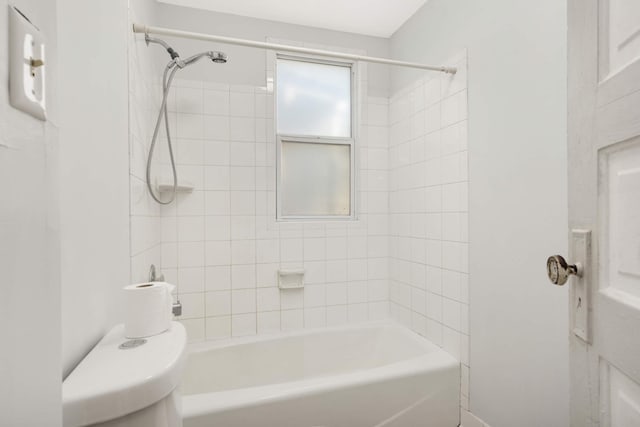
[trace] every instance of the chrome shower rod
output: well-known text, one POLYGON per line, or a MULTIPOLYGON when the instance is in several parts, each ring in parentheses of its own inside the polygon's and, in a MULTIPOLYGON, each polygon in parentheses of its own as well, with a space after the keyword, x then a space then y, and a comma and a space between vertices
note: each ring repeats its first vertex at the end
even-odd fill
POLYGON ((412 62, 401 61, 384 58, 352 54, 323 50, 299 47, 281 44, 270 43, 236 38, 192 32, 178 30, 160 27, 149 26, 133 23, 133 33, 153 34, 221 43, 286 52, 321 56, 346 60, 359 61, 414 68, 453 74, 457 72, 456 67, 434 66, 412 62))

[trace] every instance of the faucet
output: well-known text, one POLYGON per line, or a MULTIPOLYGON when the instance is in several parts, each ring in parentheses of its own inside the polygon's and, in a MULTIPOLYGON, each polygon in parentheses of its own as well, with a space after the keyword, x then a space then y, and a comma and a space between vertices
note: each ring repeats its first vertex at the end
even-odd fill
POLYGON ((156 272, 156 268, 154 264, 153 263, 150 267, 149 274, 149 282, 154 282, 158 281, 159 282, 164 282, 165 280, 164 276, 162 273, 158 273, 156 272))
MULTIPOLYGON (((161 273, 157 273, 156 268, 154 264, 151 264, 149 272, 149 282, 161 281, 161 282, 165 281, 164 275, 161 273)), ((182 315, 182 305, 178 297, 176 295, 176 302, 172 304, 172 314, 177 317, 182 315)))

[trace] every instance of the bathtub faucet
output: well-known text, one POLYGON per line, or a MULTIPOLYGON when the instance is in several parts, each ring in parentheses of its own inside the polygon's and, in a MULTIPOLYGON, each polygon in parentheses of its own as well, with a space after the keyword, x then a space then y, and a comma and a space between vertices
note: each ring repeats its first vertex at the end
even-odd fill
MULTIPOLYGON (((149 276, 149 282, 160 281, 164 281, 165 279, 163 274, 156 271, 156 267, 152 264, 150 267, 149 276)), ((182 315, 182 305, 179 299, 176 296, 176 302, 172 304, 172 311, 173 315, 177 317, 182 315)))

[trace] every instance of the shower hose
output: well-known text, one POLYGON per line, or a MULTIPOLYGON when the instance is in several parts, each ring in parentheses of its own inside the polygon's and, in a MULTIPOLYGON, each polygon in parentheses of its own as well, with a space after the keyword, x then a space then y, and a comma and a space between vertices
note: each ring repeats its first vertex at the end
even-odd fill
POLYGON ((165 68, 162 81, 163 85, 163 93, 161 106, 155 126, 149 150, 146 168, 146 183, 150 194, 155 201, 160 204, 167 205, 173 202, 176 198, 177 182, 177 174, 172 144, 168 117, 167 104, 167 99, 170 87, 176 72, 179 68, 175 59, 172 59, 165 68), (164 201, 160 199, 160 194, 155 194, 153 188, 151 177, 151 165, 161 123, 164 118, 168 149, 173 177, 173 187, 170 199, 164 201))

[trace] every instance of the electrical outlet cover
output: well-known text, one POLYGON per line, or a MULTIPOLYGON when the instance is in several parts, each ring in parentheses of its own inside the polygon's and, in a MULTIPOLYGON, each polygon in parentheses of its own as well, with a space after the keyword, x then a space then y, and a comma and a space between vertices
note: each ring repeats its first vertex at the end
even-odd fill
POLYGON ((40 30, 21 12, 13 6, 9 6, 9 85, 10 105, 40 120, 46 120, 45 83, 45 51, 44 38, 40 30))

